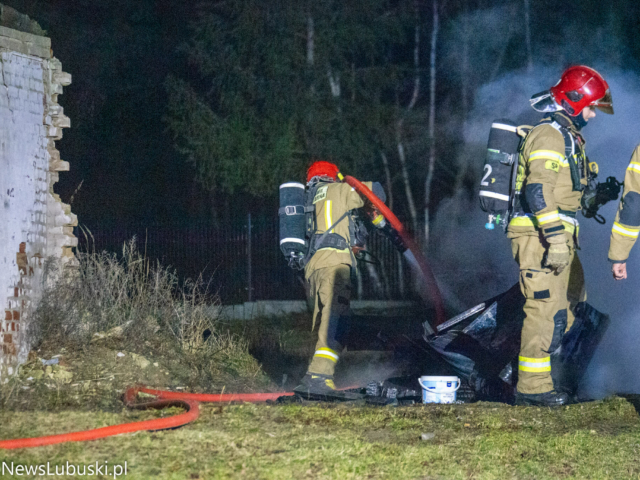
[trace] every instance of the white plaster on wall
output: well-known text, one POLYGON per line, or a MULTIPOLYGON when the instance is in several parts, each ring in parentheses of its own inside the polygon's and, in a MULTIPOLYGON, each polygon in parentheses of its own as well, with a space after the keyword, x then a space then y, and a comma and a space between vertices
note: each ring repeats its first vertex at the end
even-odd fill
POLYGON ((78 244, 71 228, 77 224, 77 218, 54 192, 53 185, 58 181, 58 172, 68 170, 68 163, 61 160, 54 142, 62 137, 62 129, 71 125, 57 101, 57 97, 62 91, 62 86, 71 83, 71 76, 63 71, 59 60, 49 57, 50 50, 43 48, 37 51, 44 57, 21 53, 34 51, 22 47, 20 41, 48 45, 48 39, 3 28, 0 32, 0 302, 5 304, 0 311, 0 379, 14 369, 9 366, 26 360, 30 345, 26 336, 29 308, 36 304, 42 294, 44 258, 53 256, 73 264, 75 260, 72 248, 78 244), (4 45, 15 45, 15 51, 7 49, 4 45), (14 35, 8 42, 7 35, 14 35))

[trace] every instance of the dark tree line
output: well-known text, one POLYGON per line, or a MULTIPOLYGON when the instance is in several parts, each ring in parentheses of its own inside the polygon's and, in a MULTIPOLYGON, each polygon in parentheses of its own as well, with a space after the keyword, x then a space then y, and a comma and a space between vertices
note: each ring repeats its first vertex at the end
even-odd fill
POLYGON ((72 171, 61 178, 60 191, 67 202, 75 191, 73 209, 84 221, 161 220, 174 222, 207 219, 225 221, 244 214, 274 212, 279 182, 301 178, 312 158, 332 159, 346 172, 362 178, 380 180, 386 185, 393 210, 427 236, 429 220, 441 200, 459 191, 471 192, 477 173, 467 157, 461 131, 473 108, 477 89, 511 71, 533 71, 541 65, 557 68, 558 73, 570 63, 604 64, 637 70, 640 7, 634 1, 614 0, 604 5, 594 0, 570 3, 547 0, 372 0, 368 2, 253 0, 182 2, 155 0, 90 2, 86 0, 14 0, 6 3, 40 22, 52 38, 54 52, 75 79, 61 100, 73 124, 59 145, 64 158, 71 162, 72 171))

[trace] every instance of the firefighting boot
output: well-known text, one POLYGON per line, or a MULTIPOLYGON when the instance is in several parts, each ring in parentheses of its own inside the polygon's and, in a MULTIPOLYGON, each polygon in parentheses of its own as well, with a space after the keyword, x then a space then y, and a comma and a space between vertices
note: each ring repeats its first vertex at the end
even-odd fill
POLYGON ((304 394, 311 394, 320 395, 337 391, 333 380, 333 376, 307 372, 305 376, 301 379, 301 384, 294 388, 294 392, 304 394))
POLYGON ((564 405, 569 403, 569 394, 562 392, 558 392, 554 390, 539 394, 526 394, 518 392, 516 395, 516 405, 527 406, 534 406, 555 407, 564 405))
POLYGON ((363 394, 347 391, 340 391, 336 390, 333 380, 333 376, 313 373, 308 372, 303 378, 300 385, 294 389, 295 394, 302 399, 314 401, 330 401, 328 402, 361 400, 365 397, 363 394))

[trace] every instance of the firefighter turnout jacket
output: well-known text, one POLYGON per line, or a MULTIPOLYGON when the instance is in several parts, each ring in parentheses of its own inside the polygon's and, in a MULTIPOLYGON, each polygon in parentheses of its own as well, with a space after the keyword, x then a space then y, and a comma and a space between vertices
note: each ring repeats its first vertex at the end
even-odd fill
POLYGON ((509 239, 525 235, 537 236, 540 232, 545 238, 567 233, 577 238, 577 228, 576 213, 581 207, 580 203, 583 189, 587 184, 587 162, 584 152, 584 140, 574 127, 573 122, 564 114, 558 112, 543 120, 530 131, 520 152, 516 185, 518 201, 507 230, 509 239), (571 136, 569 145, 561 130, 563 128, 571 136))
POLYGON ((630 252, 638 237, 640 230, 640 144, 633 153, 625 174, 623 195, 620 202, 612 229, 608 258, 613 263, 625 263, 629 256, 630 252))
MULTIPOLYGON (((350 249, 351 239, 349 211, 359 208, 364 206, 364 200, 352 187, 345 183, 338 182, 334 183, 321 183, 317 189, 313 201, 315 209, 315 216, 316 238, 326 232, 328 228, 333 226, 330 233, 334 233, 344 238, 346 242, 346 247, 341 249, 328 247, 318 249, 309 260, 305 267, 305 277, 309 278, 314 270, 341 264, 355 266, 354 259, 350 249), (346 213, 348 217, 342 218, 346 213)), ((370 190, 373 186, 373 182, 363 182, 370 190)))

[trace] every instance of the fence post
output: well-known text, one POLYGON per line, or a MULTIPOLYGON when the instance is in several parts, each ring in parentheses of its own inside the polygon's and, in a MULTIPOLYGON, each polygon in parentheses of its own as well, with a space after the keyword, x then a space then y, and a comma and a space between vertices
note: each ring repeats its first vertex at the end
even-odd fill
POLYGON ((403 257, 401 253, 396 250, 397 266, 397 277, 400 296, 402 299, 406 299, 405 285, 404 276, 404 272, 403 257))
POLYGON ((248 213, 247 222, 247 266, 248 298, 248 302, 253 302, 252 287, 252 228, 251 215, 252 214, 248 213))

